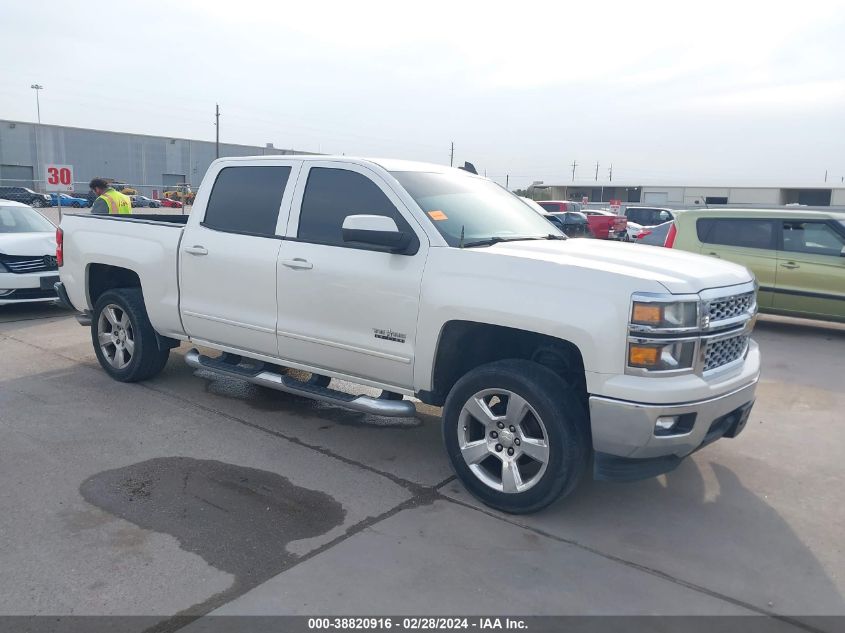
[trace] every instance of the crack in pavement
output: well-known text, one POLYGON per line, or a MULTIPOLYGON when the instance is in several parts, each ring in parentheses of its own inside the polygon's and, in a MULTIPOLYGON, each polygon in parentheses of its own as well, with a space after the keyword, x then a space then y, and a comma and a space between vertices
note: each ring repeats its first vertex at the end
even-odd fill
MULTIPOLYGON (((777 620, 812 633, 822 633, 822 631, 790 616, 784 616, 672 575, 662 571, 600 550, 591 546, 547 532, 539 528, 523 524, 517 520, 496 514, 492 511, 444 495, 438 490, 455 479, 454 475, 432 486, 419 484, 336 453, 324 447, 312 444, 234 415, 143 383, 135 383, 140 387, 187 406, 213 414, 297 445, 317 452, 325 456, 379 475, 407 490, 412 496, 407 500, 379 515, 367 518, 351 526, 341 535, 291 562, 289 566, 276 573, 276 576, 310 559, 368 528, 402 511, 439 501, 452 503, 550 539, 572 546, 610 561, 678 585, 702 594, 777 620)), ((235 599, 261 583, 257 583, 248 587, 236 585, 180 612, 147 629, 147 633, 171 633, 235 599)), ((97 363, 79 360, 9 335, 4 335, 11 339, 39 350, 55 354, 94 371, 99 371, 97 363)))

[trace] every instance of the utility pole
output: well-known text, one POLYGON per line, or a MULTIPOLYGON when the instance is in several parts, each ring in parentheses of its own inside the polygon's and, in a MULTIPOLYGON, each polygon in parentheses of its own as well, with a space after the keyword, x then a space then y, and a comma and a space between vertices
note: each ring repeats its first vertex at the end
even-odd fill
POLYGON ((613 166, 611 163, 609 170, 609 182, 612 182, 612 180, 613 166))
POLYGON ((509 189, 509 174, 507 174, 506 177, 506 189, 510 190, 509 189))
POLYGON ((828 178, 828 170, 825 170, 824 182, 827 182, 828 178))
POLYGON ((572 168, 572 180, 574 183, 577 164, 576 160, 575 162, 574 160, 571 166, 572 168))
POLYGON ((599 166, 599 162, 596 163, 595 181, 597 182, 598 178, 599 166))
POLYGON ((450 160, 450 167, 452 167, 454 163, 454 142, 451 143, 450 160))
POLYGON ((220 158, 219 149, 219 116, 220 118, 219 104, 216 104, 215 120, 216 134, 216 141, 215 146, 216 154, 216 158, 220 158))

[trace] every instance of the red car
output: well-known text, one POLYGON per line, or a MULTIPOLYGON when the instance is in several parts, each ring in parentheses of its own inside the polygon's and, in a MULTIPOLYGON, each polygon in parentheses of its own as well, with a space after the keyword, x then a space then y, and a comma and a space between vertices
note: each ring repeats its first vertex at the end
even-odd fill
POLYGON ((587 217, 590 228, 596 238, 601 239, 605 239, 628 240, 627 227, 627 218, 607 210, 587 209, 581 210, 587 217))
POLYGON ((159 201, 163 207, 179 208, 183 208, 183 203, 177 200, 173 200, 168 198, 163 198, 159 201))

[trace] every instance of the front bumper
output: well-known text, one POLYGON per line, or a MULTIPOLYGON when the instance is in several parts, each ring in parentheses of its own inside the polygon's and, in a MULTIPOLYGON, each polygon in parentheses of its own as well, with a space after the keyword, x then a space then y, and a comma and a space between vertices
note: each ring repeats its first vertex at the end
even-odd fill
POLYGON ((685 456, 722 437, 735 437, 744 427, 754 402, 758 377, 754 377, 752 382, 721 396, 699 401, 671 405, 637 403, 596 396, 590 397, 590 410, 594 448, 596 452, 594 474, 597 479, 632 480, 654 476, 674 469, 685 456), (655 433, 657 418, 677 415, 683 422, 682 428, 675 435, 659 435, 655 433))
POLYGON ((20 274, 10 273, 0 273, 0 305, 36 302, 44 302, 55 301, 57 296, 53 286, 59 279, 58 273, 54 271, 44 271, 44 272, 20 274))

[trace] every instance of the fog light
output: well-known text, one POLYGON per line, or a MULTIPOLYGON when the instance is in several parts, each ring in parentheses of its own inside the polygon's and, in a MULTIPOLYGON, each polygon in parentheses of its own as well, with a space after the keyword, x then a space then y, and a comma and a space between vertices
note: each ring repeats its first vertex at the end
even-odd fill
POLYGON ((662 416, 658 417, 655 423, 655 432, 664 432, 671 431, 675 427, 679 420, 679 416, 662 416))

